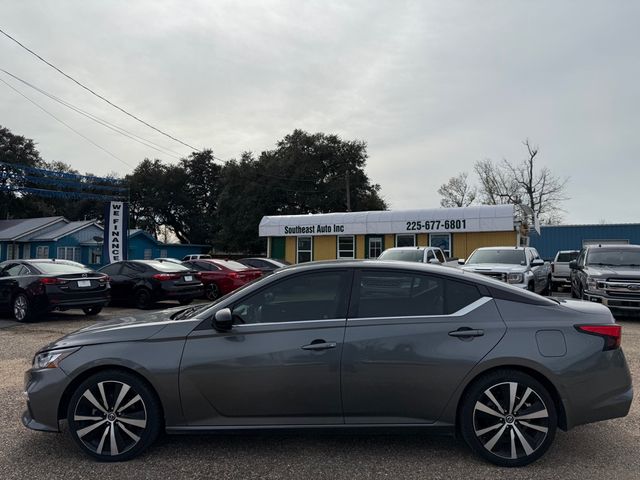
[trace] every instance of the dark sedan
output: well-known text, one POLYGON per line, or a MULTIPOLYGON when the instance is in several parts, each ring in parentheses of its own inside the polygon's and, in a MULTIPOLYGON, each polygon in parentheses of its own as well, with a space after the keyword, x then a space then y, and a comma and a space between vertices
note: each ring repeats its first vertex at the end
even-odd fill
POLYGON ((110 321, 72 333, 38 351, 26 376, 27 409, 22 422, 29 428, 58 433, 60 420, 67 420, 70 435, 84 452, 103 462, 132 459, 153 443, 161 431, 184 433, 297 429, 399 429, 461 435, 474 452, 500 466, 523 466, 541 457, 552 444, 556 430, 628 415, 633 395, 630 373, 620 344, 621 330, 605 306, 577 301, 555 301, 476 274, 419 263, 364 261, 346 261, 308 264, 285 268, 212 303, 110 321))
POLYGON ((132 301, 136 307, 143 309, 149 308, 156 302, 166 300, 177 300, 182 306, 203 295, 203 285, 197 272, 184 266, 170 262, 161 262, 152 260, 117 261, 98 270, 111 277, 111 294, 114 301, 132 301))
POLYGON ((198 271, 205 288, 205 297, 209 300, 214 300, 223 295, 225 295, 262 276, 262 272, 258 269, 249 267, 235 261, 216 259, 202 259, 183 262, 184 266, 198 271))
POLYGON ((41 260, 10 260, 0 264, 0 309, 12 312, 15 319, 20 322, 32 321, 45 313, 55 310, 62 311, 72 309, 82 309, 86 315, 97 315, 110 299, 109 277, 78 264, 68 262, 43 259, 41 260))
POLYGON ((269 275, 278 269, 287 266, 287 264, 281 261, 269 258, 259 257, 251 257, 238 260, 238 262, 247 266, 261 270, 263 275, 269 275))

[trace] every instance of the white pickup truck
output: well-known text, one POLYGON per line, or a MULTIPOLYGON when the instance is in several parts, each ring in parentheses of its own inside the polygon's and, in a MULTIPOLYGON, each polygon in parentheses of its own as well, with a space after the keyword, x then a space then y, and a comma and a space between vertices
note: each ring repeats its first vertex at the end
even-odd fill
POLYGON ((557 252, 556 256, 551 264, 552 274, 552 290, 556 291, 560 287, 571 287, 571 275, 570 262, 577 259, 579 252, 578 250, 562 250, 557 252))
POLYGON ((551 269, 549 263, 541 259, 536 249, 531 247, 487 247, 476 249, 467 260, 459 259, 462 270, 486 275, 514 286, 545 295, 550 294, 551 282, 551 269))
POLYGON ((417 247, 396 247, 385 250, 378 258, 378 260, 387 260, 402 261, 419 262, 433 264, 446 264, 446 260, 443 251, 437 247, 430 247, 421 246, 417 247))

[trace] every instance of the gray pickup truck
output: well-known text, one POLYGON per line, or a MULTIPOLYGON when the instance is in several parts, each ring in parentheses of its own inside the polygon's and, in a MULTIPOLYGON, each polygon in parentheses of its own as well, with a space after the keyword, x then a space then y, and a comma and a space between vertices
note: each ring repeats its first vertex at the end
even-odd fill
POLYGON ((545 295, 550 294, 551 280, 551 268, 549 263, 541 259, 536 249, 531 247, 485 247, 476 249, 466 260, 462 259, 459 260, 462 270, 486 275, 517 287, 545 295))
POLYGON ((598 245, 583 248, 575 261, 570 263, 571 271, 571 290, 573 298, 580 298, 605 305, 614 310, 640 311, 640 245, 598 245))

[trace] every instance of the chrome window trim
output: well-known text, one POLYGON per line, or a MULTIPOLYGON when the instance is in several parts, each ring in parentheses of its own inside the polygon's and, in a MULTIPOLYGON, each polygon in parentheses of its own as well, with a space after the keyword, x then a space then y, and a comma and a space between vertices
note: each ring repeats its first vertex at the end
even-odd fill
POLYGON ((391 317, 387 316, 383 317, 374 317, 352 318, 347 319, 350 322, 380 320, 388 320, 401 318, 406 319, 418 319, 441 318, 448 318, 464 316, 481 307, 493 299, 493 297, 484 296, 459 310, 451 314, 433 315, 404 316, 400 315, 391 317))
POLYGON ((269 322, 261 323, 239 324, 234 324, 233 328, 249 327, 258 326, 266 326, 289 325, 303 325, 313 323, 339 322, 346 322, 347 318, 335 318, 333 319, 305 320, 282 322, 269 322))

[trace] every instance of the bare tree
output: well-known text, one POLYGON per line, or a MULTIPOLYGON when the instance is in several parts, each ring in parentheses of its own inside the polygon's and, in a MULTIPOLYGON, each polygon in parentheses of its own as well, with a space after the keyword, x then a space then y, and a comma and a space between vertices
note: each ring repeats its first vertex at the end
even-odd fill
POLYGON ((440 203, 442 207, 465 207, 470 205, 475 201, 477 194, 477 188, 469 184, 468 179, 468 174, 464 172, 455 177, 451 177, 448 182, 440 186, 438 193, 442 196, 440 203))
POLYGON ((562 218, 563 209, 560 204, 567 199, 565 192, 568 178, 560 178, 553 175, 548 167, 536 168, 536 163, 539 151, 538 146, 533 146, 527 138, 523 143, 527 150, 527 157, 519 164, 514 164, 505 159, 499 165, 490 160, 476 162, 475 170, 480 180, 480 190, 483 204, 523 204, 530 207, 542 223, 559 223, 562 218))

